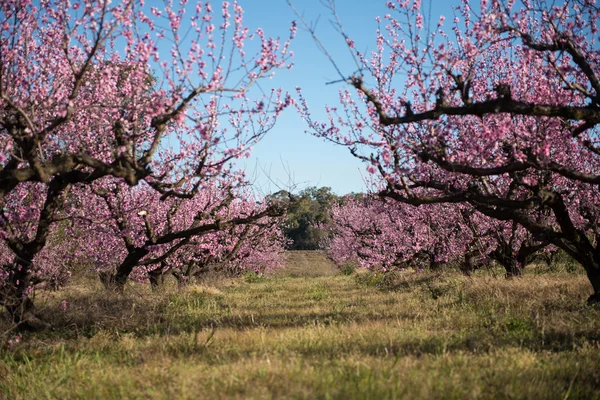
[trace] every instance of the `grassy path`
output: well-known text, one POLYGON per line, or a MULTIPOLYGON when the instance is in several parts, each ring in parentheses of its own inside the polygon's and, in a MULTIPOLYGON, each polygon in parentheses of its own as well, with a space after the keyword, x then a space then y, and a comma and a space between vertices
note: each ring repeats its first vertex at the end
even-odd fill
POLYGON ((0 348, 0 398, 84 398, 89 399, 152 398, 318 398, 360 399, 407 398, 469 398, 600 399, 600 309, 584 306, 588 288, 585 277, 578 275, 531 275, 512 281, 486 276, 469 279, 453 274, 438 276, 414 274, 399 277, 385 290, 375 286, 369 275, 306 277, 283 277, 249 282, 239 279, 152 294, 142 285, 132 285, 124 295, 108 295, 95 285, 79 283, 37 301, 46 315, 51 315, 56 328, 48 332, 26 335, 18 345, 0 348), (67 311, 60 311, 58 305, 65 298, 68 303, 67 311))

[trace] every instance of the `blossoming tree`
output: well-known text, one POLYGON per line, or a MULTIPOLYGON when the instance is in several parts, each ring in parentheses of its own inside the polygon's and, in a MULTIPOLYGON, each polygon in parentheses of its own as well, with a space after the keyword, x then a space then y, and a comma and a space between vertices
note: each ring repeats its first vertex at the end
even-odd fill
POLYGON ((547 242, 534 240, 528 232, 518 225, 492 219, 478 212, 468 205, 456 204, 442 204, 424 205, 416 209, 409 205, 370 195, 360 198, 350 197, 342 204, 334 206, 332 212, 332 224, 333 238, 329 244, 331 257, 339 263, 356 259, 364 267, 381 269, 385 271, 397 268, 426 266, 435 270, 445 263, 451 262, 458 265, 467 275, 493 258, 505 269, 507 278, 520 275, 525 265, 532 261, 534 255, 549 246, 547 242))
POLYGON ((567 0, 560 4, 543 0, 504 1, 481 0, 476 11, 469 0, 463 0, 450 29, 446 29, 443 16, 434 27, 424 21, 419 0, 388 1, 389 14, 380 19, 376 50, 368 55, 358 51, 352 39, 344 37, 359 64, 359 74, 344 78, 355 89, 341 91, 341 112, 331 107, 329 122, 320 123, 312 119, 305 101, 299 108, 318 135, 350 148, 353 155, 365 161, 370 171, 381 176, 388 185, 382 194, 401 202, 416 205, 438 203, 468 203, 483 214, 496 219, 515 222, 527 229, 538 241, 547 241, 567 252, 585 268, 594 292, 589 301, 600 301, 600 242, 597 237, 598 193, 596 186, 600 181, 598 124, 600 120, 600 51, 597 44, 597 27, 600 11, 594 0, 567 0))
POLYGON ((223 187, 206 187, 192 198, 171 197, 165 200, 160 199, 161 195, 146 184, 131 187, 120 181, 96 183, 80 189, 85 192, 76 194, 80 204, 74 205, 71 220, 70 233, 76 243, 76 251, 84 255, 99 273, 107 286, 121 289, 131 274, 140 279, 149 279, 153 285, 158 284, 163 274, 170 272, 183 284, 210 263, 232 264, 241 259, 254 258, 254 262, 248 262, 240 268, 266 268, 273 267, 279 254, 282 250, 281 233, 277 227, 282 210, 273 205, 257 202, 253 196, 239 188, 223 187), (257 257, 256 252, 264 253, 264 264, 259 265, 261 258, 257 257))
MULTIPOLYGON (((279 89, 249 98, 251 89, 258 80, 270 76, 275 68, 289 67, 289 41, 268 38, 261 29, 252 32, 244 26, 242 8, 236 3, 222 2, 216 11, 210 2, 167 1, 160 9, 132 0, 115 1, 15 0, 0 3, 0 207, 3 239, 12 256, 2 265, 0 303, 6 306, 16 322, 34 327, 36 319, 32 303, 28 298, 32 274, 45 267, 34 262, 44 247, 64 204, 66 193, 72 185, 89 184, 107 177, 119 178, 131 186, 143 181, 166 197, 194 197, 215 177, 229 174, 230 160, 246 156, 254 143, 261 139, 291 100, 279 89), (33 196, 38 208, 32 212, 31 232, 24 236, 14 235, 11 229, 14 202, 11 198, 33 196)), ((296 30, 292 25, 290 39, 296 30)))

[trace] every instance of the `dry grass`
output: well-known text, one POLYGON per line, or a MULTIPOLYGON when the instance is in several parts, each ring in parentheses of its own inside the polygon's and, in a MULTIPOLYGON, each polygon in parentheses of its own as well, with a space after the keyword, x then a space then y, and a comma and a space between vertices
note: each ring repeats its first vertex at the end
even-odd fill
POLYGON ((46 332, 25 335, 19 344, 0 348, 0 398, 99 398, 104 399, 137 398, 342 398, 458 398, 600 399, 600 309, 584 305, 591 289, 584 275, 559 273, 535 275, 508 281, 483 272, 471 279, 455 274, 401 274, 385 281, 366 273, 306 278, 279 277, 250 284, 242 279, 215 281, 208 286, 195 286, 181 290, 171 287, 160 293, 153 293, 145 286, 131 285, 124 295, 107 294, 94 282, 80 281, 61 291, 36 299, 42 312, 53 320, 54 328, 46 332), (68 300, 67 311, 59 310, 61 300, 68 300))

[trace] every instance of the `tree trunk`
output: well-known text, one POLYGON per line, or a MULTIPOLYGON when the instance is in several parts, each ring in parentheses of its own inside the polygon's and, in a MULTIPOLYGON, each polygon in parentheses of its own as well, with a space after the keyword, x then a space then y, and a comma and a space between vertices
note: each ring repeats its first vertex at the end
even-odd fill
POLYGON ((459 267, 462 273, 467 276, 471 276, 473 272, 481 267, 481 262, 478 258, 477 252, 469 252, 464 255, 464 260, 460 263, 459 267))
POLYGON ((600 303, 600 252, 596 249, 592 252, 585 252, 581 251, 576 254, 572 254, 575 259, 583 266, 594 291, 594 292, 588 299, 588 303, 600 303))
POLYGON ((524 264, 521 263, 515 260, 510 260, 503 264, 504 267, 506 271, 506 278, 509 279, 522 276, 523 274, 524 268, 524 264))
POLYGON ((588 303, 600 303, 600 247, 594 247, 587 236, 583 231, 573 229, 568 233, 572 234, 567 238, 562 238, 552 243, 561 248, 578 262, 585 270, 594 292, 588 299, 588 303))
POLYGON ((600 303, 600 265, 596 264, 595 269, 595 273, 588 272, 588 277, 591 283, 595 293, 591 295, 588 299, 588 304, 596 303, 596 304, 600 303))
POLYGON ((429 270, 432 271, 436 271, 440 270, 443 264, 440 262, 436 260, 435 253, 430 253, 428 254, 429 260, 429 270))
POLYGON ((177 280, 177 284, 179 288, 182 288, 186 286, 190 283, 191 279, 189 278, 184 274, 179 272, 173 271, 172 274, 176 279, 177 280))
POLYGON ((596 241, 591 242, 585 231, 576 228, 570 217, 568 209, 561 194, 543 189, 546 204, 550 206, 560 227, 560 231, 548 228, 513 210, 499 210, 475 205, 479 211, 493 218, 504 220, 511 220, 520 224, 532 233, 538 240, 547 241, 562 249, 566 252, 583 266, 594 291, 593 295, 589 297, 588 303, 600 303, 600 250, 596 241))
POLYGON ((31 261, 21 257, 15 257, 14 265, 0 296, 0 302, 6 309, 14 322, 23 330, 42 330, 50 325, 43 321, 35 311, 35 306, 33 302, 29 297, 29 293, 32 287, 30 265, 31 267, 31 261))
POLYGON ((21 241, 16 239, 8 242, 10 248, 16 255, 6 283, 0 294, 0 303, 5 306, 15 323, 19 324, 19 329, 38 330, 46 328, 49 324, 43 321, 35 312, 35 306, 29 295, 33 288, 32 275, 32 260, 45 246, 52 225, 55 221, 53 216, 63 202, 62 195, 70 184, 67 176, 55 176, 48 185, 44 205, 40 212, 35 238, 28 242, 21 241))
POLYGON ((151 287, 154 290, 158 290, 159 288, 164 286, 165 280, 165 267, 164 262, 161 266, 153 270, 148 272, 148 276, 151 287))
POLYGON ((119 266, 114 274, 108 280, 110 284, 107 288, 119 291, 123 291, 124 287, 128 280, 129 275, 138 264, 141 259, 146 256, 150 252, 145 248, 136 248, 132 251, 130 251, 123 261, 119 266))
POLYGON ((19 329, 25 330, 36 331, 42 330, 50 326, 48 323, 42 320, 35 310, 35 306, 33 302, 29 297, 25 296, 26 297, 21 297, 7 298, 6 301, 5 306, 14 323, 18 324, 19 329))
POLYGON ((525 264, 516 258, 513 254, 512 250, 509 246, 505 245, 499 245, 497 249, 490 253, 490 257, 499 263, 503 268, 504 266, 506 272, 505 276, 509 279, 522 276, 525 264))

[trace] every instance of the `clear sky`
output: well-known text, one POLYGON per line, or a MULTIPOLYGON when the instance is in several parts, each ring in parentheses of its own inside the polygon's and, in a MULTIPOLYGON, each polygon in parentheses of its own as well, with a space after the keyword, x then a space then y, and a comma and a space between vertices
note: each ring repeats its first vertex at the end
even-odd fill
MULTIPOLYGON (((290 108, 281 117, 274 128, 254 149, 251 158, 237 162, 252 176, 256 176, 255 182, 263 192, 273 192, 280 189, 270 181, 280 182, 281 188, 286 188, 291 179, 298 191, 308 186, 329 186, 338 194, 364 191, 366 186, 363 182, 364 166, 349 153, 348 149, 329 143, 306 132, 308 128, 295 110, 290 108), (263 171, 268 171, 269 179, 263 171)), ((327 59, 318 49, 309 33, 300 28, 293 45, 295 67, 291 70, 279 71, 271 83, 295 94, 295 86, 301 87, 316 119, 323 120, 325 116, 324 109, 325 104, 337 105, 338 90, 344 87, 344 83, 326 85, 327 82, 339 79, 334 69, 327 59)), ((373 49, 375 44, 376 17, 389 13, 385 0, 337 0, 336 7, 347 34, 354 39, 358 48, 364 51, 373 49)), ((288 37, 291 21, 297 19, 285 0, 238 0, 245 11, 245 23, 251 28, 262 27, 268 36, 288 37)), ((330 25, 328 11, 319 0, 294 0, 294 5, 310 23, 318 19, 317 33, 335 59, 344 74, 351 75, 355 69, 343 39, 330 25)), ((430 0, 433 25, 441 14, 451 21, 453 14, 452 6, 459 4, 459 0, 430 0)), ((429 7, 429 0, 423 0, 423 6, 425 16, 429 7)))

